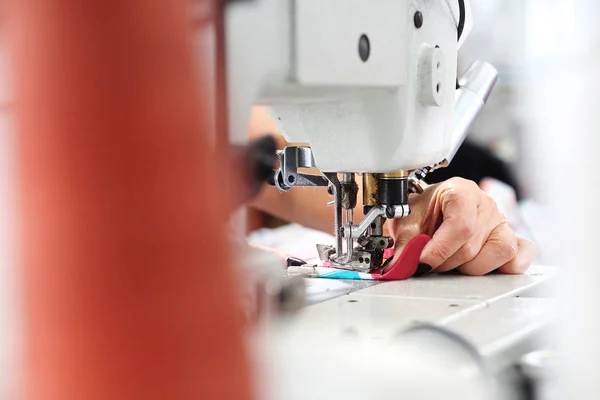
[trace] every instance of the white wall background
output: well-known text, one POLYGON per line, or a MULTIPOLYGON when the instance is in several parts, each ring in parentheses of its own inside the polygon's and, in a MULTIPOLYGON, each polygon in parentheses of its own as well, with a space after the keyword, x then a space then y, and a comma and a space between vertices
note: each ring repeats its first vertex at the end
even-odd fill
POLYGON ((600 275, 597 231, 600 224, 599 199, 600 139, 600 3, 596 0, 528 0, 526 9, 528 22, 525 37, 528 72, 527 88, 523 92, 523 119, 526 123, 526 152, 528 159, 530 184, 537 196, 549 206, 555 242, 553 258, 561 267, 560 294, 561 328, 558 333, 564 357, 561 361, 558 381, 561 390, 555 392, 555 399, 600 399, 600 275))

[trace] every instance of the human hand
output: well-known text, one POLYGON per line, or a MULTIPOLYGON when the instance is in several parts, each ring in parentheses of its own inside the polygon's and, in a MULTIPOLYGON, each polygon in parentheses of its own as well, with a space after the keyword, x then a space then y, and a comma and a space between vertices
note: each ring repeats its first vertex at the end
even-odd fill
POLYGON ((456 269, 466 275, 484 275, 495 270, 508 274, 520 274, 526 272, 537 253, 537 248, 533 243, 517 237, 507 223, 493 199, 483 192, 474 182, 459 178, 453 178, 439 184, 428 186, 422 194, 410 196, 409 203, 412 211, 408 217, 389 221, 389 229, 395 240, 395 255, 399 255, 407 243, 414 237, 420 234, 426 234, 432 237, 421 254, 420 262, 430 266, 433 272, 445 272, 456 269))

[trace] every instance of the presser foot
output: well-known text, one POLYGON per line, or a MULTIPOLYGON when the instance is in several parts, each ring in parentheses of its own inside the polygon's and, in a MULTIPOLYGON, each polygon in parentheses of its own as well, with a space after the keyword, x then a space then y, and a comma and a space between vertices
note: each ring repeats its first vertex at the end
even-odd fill
POLYGON ((338 256, 335 251, 335 247, 326 245, 318 244, 317 248, 319 255, 321 261, 329 263, 332 267, 352 271, 368 273, 372 273, 381 269, 384 265, 384 261, 383 257, 384 253, 384 249, 378 249, 368 250, 360 247, 353 249, 352 253, 350 257, 346 254, 338 256))

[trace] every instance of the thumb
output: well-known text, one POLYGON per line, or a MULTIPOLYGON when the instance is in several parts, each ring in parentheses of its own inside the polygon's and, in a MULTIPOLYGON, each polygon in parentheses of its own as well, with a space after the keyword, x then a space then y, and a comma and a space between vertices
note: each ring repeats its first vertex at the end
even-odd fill
POLYGON ((408 218, 404 219, 393 219, 388 221, 389 225, 389 233, 394 239, 394 254, 392 260, 386 263, 387 264, 383 271, 384 273, 395 264, 396 261, 406 246, 410 241, 421 233, 420 226, 418 223, 411 223, 408 218))

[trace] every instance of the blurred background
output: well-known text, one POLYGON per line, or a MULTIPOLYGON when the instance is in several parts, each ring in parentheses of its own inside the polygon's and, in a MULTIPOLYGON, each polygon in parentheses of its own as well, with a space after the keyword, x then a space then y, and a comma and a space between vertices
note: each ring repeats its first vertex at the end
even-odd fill
MULTIPOLYGON (((15 305, 16 290, 15 273, 16 257, 14 233, 15 221, 15 206, 14 202, 15 188, 15 154, 14 147, 16 139, 11 122, 11 101, 9 61, 6 37, 0 33, 0 399, 9 399, 14 398, 12 383, 14 375, 16 355, 15 350, 18 335, 16 331, 17 323, 17 311, 15 305)), ((0 32, 4 32, 1 25, 4 19, 0 18, 0 32)))
POLYGON ((530 195, 524 177, 519 172, 525 158, 523 140, 525 134, 520 110, 520 93, 523 89, 527 73, 525 62, 525 44, 527 0, 479 0, 471 2, 474 24, 473 31, 459 53, 459 71, 463 71, 475 60, 485 60, 495 66, 499 72, 499 80, 486 106, 474 124, 468 139, 469 143, 483 148, 506 164, 511 173, 515 175, 517 183, 524 196, 530 195))

